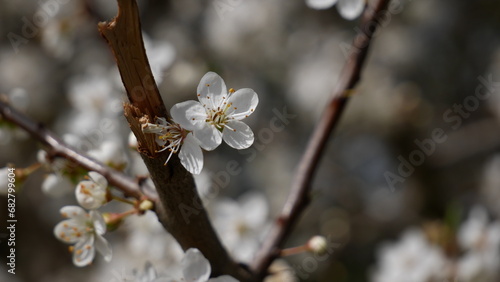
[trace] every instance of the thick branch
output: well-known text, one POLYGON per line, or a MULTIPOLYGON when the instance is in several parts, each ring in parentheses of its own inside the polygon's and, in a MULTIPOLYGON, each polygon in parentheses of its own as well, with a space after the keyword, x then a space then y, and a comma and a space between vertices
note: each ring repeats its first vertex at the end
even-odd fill
POLYGON ((307 147, 301 159, 292 183, 291 191, 283 210, 279 218, 266 239, 251 268, 262 277, 266 275, 267 269, 274 259, 278 257, 280 250, 295 224, 310 201, 311 183, 328 140, 330 134, 336 126, 347 104, 350 94, 360 78, 360 74, 368 52, 369 46, 376 28, 379 26, 383 16, 381 12, 385 10, 390 0, 377 0, 372 7, 368 7, 365 12, 361 24, 361 29, 366 34, 359 34, 354 40, 351 52, 343 69, 333 97, 322 116, 311 137, 307 147))
POLYGON ((198 248, 210 262, 212 267, 212 275, 228 274, 242 281, 251 281, 249 273, 231 259, 219 240, 197 193, 192 175, 186 171, 175 155, 165 167, 164 165, 168 152, 157 153, 158 149, 154 134, 143 134, 140 126, 146 122, 154 122, 155 117, 169 117, 154 80, 145 51, 142 39, 140 22, 136 0, 118 0, 119 11, 117 17, 110 22, 100 23, 98 27, 101 34, 107 41, 115 57, 130 103, 124 105, 125 115, 133 132, 137 138, 141 155, 149 171, 160 198, 161 204, 157 205, 157 213, 160 220, 167 231, 171 233, 185 250, 189 248, 198 248))
MULTIPOLYGON (((3 118, 8 121, 19 126, 40 142, 47 147, 48 155, 52 157, 62 157, 87 170, 91 171, 95 171, 101 174, 107 179, 109 184, 122 191, 126 197, 132 197, 139 200, 145 198, 139 186, 134 180, 119 172, 103 164, 84 155, 69 147, 41 124, 36 123, 26 116, 11 107, 6 103, 0 99, 0 113, 3 118)), ((149 196, 149 199, 154 201, 156 200, 153 196, 149 196)))

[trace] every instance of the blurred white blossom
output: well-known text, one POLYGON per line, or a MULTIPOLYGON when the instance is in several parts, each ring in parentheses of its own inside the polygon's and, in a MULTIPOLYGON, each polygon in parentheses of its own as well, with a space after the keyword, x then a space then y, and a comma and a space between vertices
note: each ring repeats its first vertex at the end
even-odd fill
POLYGON ((8 191, 8 176, 9 172, 8 167, 2 167, 4 168, 0 168, 0 195, 6 195, 8 191))
POLYGON ((149 211, 141 216, 132 216, 127 219, 124 225, 127 231, 126 250, 135 257, 146 257, 156 261, 163 260, 171 264, 180 261, 183 253, 181 248, 171 235, 165 233, 165 230, 154 212, 149 211))
POLYGON ((403 236, 399 242, 385 246, 380 250, 378 258, 378 266, 372 278, 373 282, 399 282, 403 281, 414 282, 445 281, 447 271, 448 263, 441 249, 429 243, 425 237, 421 230, 414 229, 405 232, 403 236))
POLYGON ((167 41, 155 41, 151 39, 143 33, 143 37, 145 49, 148 56, 151 68, 155 81, 158 85, 162 82, 165 76, 164 72, 167 68, 171 66, 175 58, 176 53, 174 46, 167 41))
POLYGON ((106 140, 97 148, 91 150, 87 152, 88 155, 105 164, 112 167, 117 169, 121 169, 125 168, 128 162, 127 157, 125 154, 125 150, 120 142, 116 140, 106 140))
POLYGON ((299 281, 297 277, 295 275, 295 271, 285 260, 281 259, 278 259, 273 262, 269 268, 269 274, 264 280, 264 282, 295 282, 299 281))
POLYGON ((157 272, 152 264, 149 261, 145 263, 144 269, 141 273, 136 269, 135 268, 132 272, 132 279, 126 279, 124 282, 128 281, 133 282, 159 282, 168 281, 167 278, 157 272))
POLYGON ((211 272, 211 267, 209 262, 198 249, 191 248, 187 250, 181 262, 182 273, 182 277, 176 279, 174 278, 164 280, 171 282, 181 281, 214 282, 236 282, 239 281, 230 276, 226 275, 220 276, 216 278, 209 279, 211 272))
POLYGON ((230 250, 234 257, 242 261, 250 262, 259 246, 259 240, 264 231, 267 226, 268 220, 268 212, 269 208, 266 198, 262 194, 255 192, 251 192, 241 196, 237 201, 230 199, 223 199, 219 200, 213 204, 212 217, 217 231, 222 239, 223 244, 230 250))
POLYGON ((500 217, 500 205, 497 204, 500 202, 500 174, 498 173, 500 170, 500 155, 495 155, 487 162, 483 171, 483 177, 481 185, 481 194, 491 210, 494 211, 497 217, 500 217))
POLYGON ((41 186, 42 191, 47 195, 54 197, 59 197, 73 191, 74 186, 68 178, 64 176, 59 173, 49 173, 45 178, 41 186))
POLYGON ((87 68, 87 73, 73 78, 70 81, 68 85, 68 98, 73 108, 81 112, 87 113, 100 114, 105 113, 114 102, 121 102, 120 96, 118 94, 114 89, 110 76, 106 69, 104 67, 97 65, 93 65, 87 68))
POLYGON ((360 16, 364 9, 367 0, 306 0, 306 4, 311 8, 320 10, 329 8, 336 4, 340 15, 344 18, 348 20, 352 20, 360 16))
POLYGON ((457 266, 457 276, 460 281, 497 281, 500 267, 500 222, 489 222, 487 213, 484 208, 477 206, 472 209, 467 220, 461 226, 458 235, 458 243, 466 252, 459 260, 457 266))

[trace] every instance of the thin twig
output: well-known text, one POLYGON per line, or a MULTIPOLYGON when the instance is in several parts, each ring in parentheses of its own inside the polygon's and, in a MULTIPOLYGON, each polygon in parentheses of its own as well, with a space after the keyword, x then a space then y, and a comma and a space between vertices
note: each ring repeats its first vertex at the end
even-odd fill
POLYGON ((377 0, 373 6, 367 8, 363 16, 360 30, 369 31, 365 34, 358 34, 353 43, 353 48, 342 71, 339 82, 331 100, 313 133, 306 149, 300 161, 294 178, 289 196, 282 212, 263 244, 257 255, 256 259, 252 265, 252 270, 261 277, 265 276, 272 261, 280 255, 280 250, 295 224, 310 201, 311 183, 328 140, 331 133, 338 123, 353 90, 359 79, 373 35, 381 20, 381 12, 385 10, 390 0, 377 0))
MULTIPOLYGON (((139 200, 147 198, 142 192, 140 186, 131 178, 83 154, 68 146, 55 135, 41 124, 35 122, 25 115, 14 109, 5 102, 0 99, 0 115, 6 120, 20 127, 29 133, 33 137, 46 146, 48 155, 52 157, 59 157, 64 158, 81 167, 87 170, 98 172, 106 178, 109 184, 115 187, 119 190, 123 192, 124 196, 128 197, 132 197, 139 200)), ((155 195, 148 195, 149 200, 156 201, 155 195)))

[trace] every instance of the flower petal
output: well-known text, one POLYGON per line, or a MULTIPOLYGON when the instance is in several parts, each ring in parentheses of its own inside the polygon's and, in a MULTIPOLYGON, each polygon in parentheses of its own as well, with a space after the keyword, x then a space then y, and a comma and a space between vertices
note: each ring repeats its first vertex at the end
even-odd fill
POLYGON ((323 9, 327 9, 331 7, 335 4, 336 4, 338 0, 306 0, 306 3, 309 8, 321 10, 323 9))
POLYGON ((199 140, 199 143, 202 148, 208 151, 214 150, 216 148, 222 143, 222 133, 214 126, 210 125, 206 123, 203 127, 199 129, 194 131, 194 137, 199 140))
POLYGON ((180 151, 179 156, 181 163, 190 173, 195 174, 199 174, 203 167, 203 156, 202 151, 200 147, 199 142, 192 133, 189 133, 184 140, 180 151))
POLYGON ((100 213, 98 211, 92 210, 91 212, 90 210, 91 221, 94 227, 95 233, 101 235, 105 233, 106 231, 106 224, 104 219, 100 213))
POLYGON ((86 211, 82 208, 78 206, 65 206, 60 209, 60 212, 63 217, 76 219, 79 220, 85 220, 87 215, 86 211))
POLYGON ((82 228, 76 224, 74 220, 70 219, 59 222, 55 227, 54 230, 54 235, 60 240, 64 242, 69 244, 73 244, 81 240, 81 238, 74 236, 75 230, 77 231, 82 228))
POLYGON ((205 108, 198 102, 191 100, 174 105, 171 109, 170 112, 174 121, 179 124, 184 128, 191 131, 202 127, 206 122, 207 118, 207 114, 205 108))
POLYGON ((187 250, 181 262, 184 279, 187 281, 200 282, 204 282, 208 280, 211 272, 211 267, 208 261, 198 249, 191 248, 187 250))
POLYGON ((217 74, 213 72, 207 72, 202 78, 198 86, 197 91, 198 98, 202 105, 208 108, 216 109, 222 105, 222 104, 228 97, 227 89, 225 83, 221 77, 217 74))
POLYGON ((249 126, 242 122, 238 121, 231 121, 226 124, 226 126, 223 131, 222 137, 225 142, 230 146, 236 149, 245 149, 249 147, 253 144, 254 140, 254 135, 252 131, 249 126))
POLYGON ((89 264, 93 261, 95 254, 94 241, 94 237, 95 236, 86 234, 74 247, 73 254, 73 263, 77 266, 81 267, 85 266, 89 264))
POLYGON ((244 88, 237 91, 229 97, 228 101, 231 105, 227 112, 230 119, 240 120, 248 116, 253 113, 259 102, 258 97, 254 90, 248 88, 244 88))
POLYGON ((96 234, 95 237, 95 247, 100 254, 104 257, 105 261, 109 262, 111 260, 112 256, 112 250, 108 242, 105 238, 100 235, 96 234))
POLYGON ((366 0, 339 0, 337 4, 337 8, 339 12, 339 13, 343 18, 348 20, 352 20, 360 16, 364 10, 366 2, 366 0))
POLYGON ((147 124, 143 124, 142 128, 142 132, 145 133, 164 134, 162 133, 166 130, 166 126, 161 125, 157 124, 149 123, 145 123, 147 124))

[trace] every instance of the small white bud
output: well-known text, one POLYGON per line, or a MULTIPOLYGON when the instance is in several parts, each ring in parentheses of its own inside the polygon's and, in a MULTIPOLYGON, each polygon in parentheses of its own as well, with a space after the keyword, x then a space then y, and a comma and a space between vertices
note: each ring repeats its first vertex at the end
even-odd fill
POLYGON ((320 236, 318 235, 313 237, 308 241, 307 246, 308 246, 310 251, 316 254, 320 255, 325 253, 327 249, 328 244, 326 239, 324 236, 320 236))
POLYGON ((150 210, 153 208, 153 203, 149 200, 145 200, 141 202, 139 206, 140 210, 145 210, 143 211, 150 210))

